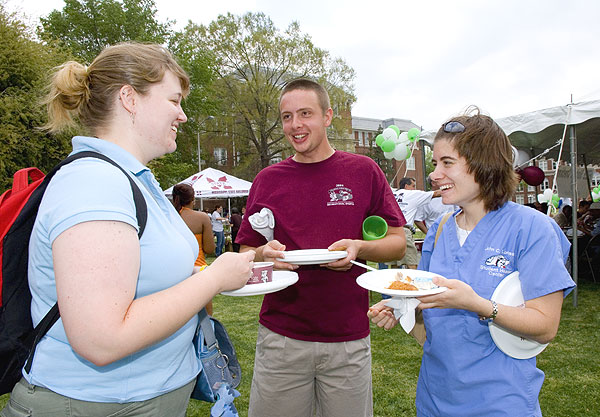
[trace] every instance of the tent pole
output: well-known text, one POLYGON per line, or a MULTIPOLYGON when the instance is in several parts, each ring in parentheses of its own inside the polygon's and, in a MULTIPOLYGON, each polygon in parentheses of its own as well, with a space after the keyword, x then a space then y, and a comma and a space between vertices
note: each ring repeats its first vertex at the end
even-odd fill
POLYGON ((576 285, 573 294, 573 306, 577 308, 578 288, 578 247, 577 224, 577 209, 578 205, 577 188, 577 178, 576 174, 577 162, 576 135, 575 128, 572 124, 570 127, 570 145, 571 163, 572 195, 573 205, 572 226, 573 233, 572 234, 573 238, 572 249, 572 277, 576 285))

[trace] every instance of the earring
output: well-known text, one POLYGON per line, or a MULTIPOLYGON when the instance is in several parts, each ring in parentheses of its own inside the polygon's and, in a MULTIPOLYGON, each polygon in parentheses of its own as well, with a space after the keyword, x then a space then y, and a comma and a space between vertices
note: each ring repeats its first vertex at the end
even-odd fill
POLYGON ((130 112, 130 116, 132 124, 133 125, 135 125, 135 114, 134 112, 130 112))

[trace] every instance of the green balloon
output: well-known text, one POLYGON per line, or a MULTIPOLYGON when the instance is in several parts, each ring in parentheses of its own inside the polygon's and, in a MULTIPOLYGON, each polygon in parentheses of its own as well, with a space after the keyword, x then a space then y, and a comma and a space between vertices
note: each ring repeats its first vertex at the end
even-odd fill
POLYGON ((552 205, 557 208, 558 208, 560 198, 559 198, 558 194, 553 194, 551 201, 552 205))
POLYGON ((391 152, 394 150, 395 146, 395 145, 394 141, 390 140, 385 140, 381 145, 381 149, 385 152, 391 152))
POLYGON ((592 190, 594 191, 594 192, 598 194, 600 194, 600 186, 598 186, 592 190))
POLYGON ((419 137, 420 131, 420 130, 416 128, 412 128, 407 131, 407 133, 408 139, 412 142, 413 142, 419 137))
POLYGON ((380 147, 385 140, 385 139, 382 134, 380 134, 376 136, 375 141, 376 145, 380 147))
POLYGON ((406 147, 408 148, 407 150, 407 154, 406 159, 410 158, 411 156, 411 149, 410 147, 406 147))
POLYGON ((395 125, 390 125, 389 128, 393 129, 396 133, 398 136, 400 133, 400 129, 395 125))

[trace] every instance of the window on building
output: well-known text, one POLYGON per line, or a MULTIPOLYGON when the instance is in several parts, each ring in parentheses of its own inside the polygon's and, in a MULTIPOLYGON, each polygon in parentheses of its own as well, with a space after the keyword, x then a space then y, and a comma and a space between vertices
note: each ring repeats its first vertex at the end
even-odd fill
POLYGON ((214 158, 217 164, 220 165, 226 165, 227 161, 227 149, 225 148, 214 148, 213 153, 214 158))
POLYGON ((522 180, 518 185, 517 190, 517 192, 523 192, 524 190, 524 184, 522 180))
POLYGON ((543 170, 547 170, 547 161, 545 160, 539 160, 538 163, 538 167, 543 170))
POLYGON ((415 160, 412 156, 406 160, 407 166, 407 170, 415 170, 415 160))
POLYGON ((522 205, 524 204, 524 196, 522 194, 518 194, 517 196, 516 194, 516 203, 522 205))
POLYGON ((543 183, 540 185, 540 189, 543 190, 550 188, 549 182, 548 178, 545 178, 543 183))
POLYGON ((552 170, 556 170, 558 168, 558 164, 557 161, 552 160, 552 170))
POLYGON ((529 204, 535 202, 535 195, 529 194, 528 195, 527 199, 529 204))
POLYGON ((535 192, 535 187, 530 185, 528 185, 528 192, 535 192))

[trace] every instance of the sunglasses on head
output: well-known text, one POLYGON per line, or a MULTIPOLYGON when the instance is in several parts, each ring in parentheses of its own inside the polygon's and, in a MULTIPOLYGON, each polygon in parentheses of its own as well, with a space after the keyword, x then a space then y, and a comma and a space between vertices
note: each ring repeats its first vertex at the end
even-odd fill
POLYGON ((451 121, 444 124, 443 127, 444 132, 449 133, 461 133, 465 131, 465 126, 461 123, 457 121, 451 121))

